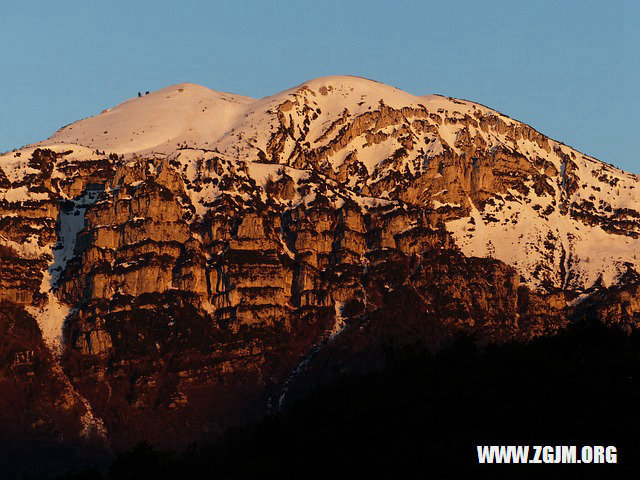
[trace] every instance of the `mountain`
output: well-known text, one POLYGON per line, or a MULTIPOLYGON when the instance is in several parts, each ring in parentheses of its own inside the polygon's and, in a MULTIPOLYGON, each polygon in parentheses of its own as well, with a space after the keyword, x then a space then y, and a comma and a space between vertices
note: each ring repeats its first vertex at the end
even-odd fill
POLYGON ((261 100, 217 92, 192 84, 175 85, 141 98, 135 98, 101 114, 63 128, 43 144, 73 143, 104 151, 140 155, 169 155, 184 168, 187 193, 200 216, 218 192, 214 185, 198 192, 198 180, 219 178, 219 173, 201 172, 197 163, 214 157, 224 164, 248 161, 248 175, 261 184, 277 171, 273 164, 286 165, 297 180, 311 170, 346 187, 355 199, 395 200, 414 205, 428 205, 443 217, 463 252, 469 256, 492 256, 516 267, 526 282, 537 287, 585 292, 600 279, 606 285, 612 285, 630 262, 637 268, 640 200, 635 189, 639 179, 547 138, 527 126, 480 105, 434 95, 417 97, 379 83, 354 77, 324 77, 261 100))
POLYGON ((416 96, 376 82, 355 77, 323 77, 258 101, 189 84, 175 85, 123 103, 96 116, 65 126, 49 139, 0 156, 0 326, 4 341, 0 351, 0 387, 13 393, 0 399, 0 442, 37 442, 120 451, 143 441, 174 448, 284 408, 345 372, 373 371, 383 366, 389 349, 420 345, 438 351, 460 335, 471 335, 479 345, 524 341, 557 332, 585 317, 632 331, 640 319, 640 178, 577 151, 483 105, 436 95, 416 96))

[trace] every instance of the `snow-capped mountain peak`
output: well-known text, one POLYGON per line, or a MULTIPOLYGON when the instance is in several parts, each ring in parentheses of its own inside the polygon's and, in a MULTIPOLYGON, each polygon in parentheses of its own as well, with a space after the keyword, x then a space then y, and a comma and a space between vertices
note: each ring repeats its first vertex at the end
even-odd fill
POLYGON ((637 176, 619 170, 549 138, 519 122, 477 103, 435 95, 417 96, 371 80, 347 75, 317 78, 261 100, 220 92, 190 83, 180 84, 127 100, 116 107, 62 128, 47 140, 25 149, 22 159, 10 153, 2 157, 3 173, 13 181, 12 186, 0 193, 8 202, 45 197, 17 180, 27 167, 28 154, 36 147, 47 147, 57 151, 72 150, 65 159, 93 159, 97 153, 169 159, 182 177, 197 218, 202 218, 220 196, 239 194, 246 201, 254 197, 266 201, 266 184, 282 173, 294 179, 296 194, 286 202, 307 203, 317 197, 315 192, 301 193, 312 176, 326 185, 328 198, 333 202, 356 201, 365 209, 378 204, 409 205, 424 209, 426 214, 443 221, 465 255, 494 257, 517 268, 524 282, 538 289, 570 291, 579 296, 598 284, 611 285, 631 266, 640 266, 640 205, 637 176), (241 181, 256 181, 260 191, 238 192, 241 181), (233 183, 222 182, 227 177, 237 178, 233 183))

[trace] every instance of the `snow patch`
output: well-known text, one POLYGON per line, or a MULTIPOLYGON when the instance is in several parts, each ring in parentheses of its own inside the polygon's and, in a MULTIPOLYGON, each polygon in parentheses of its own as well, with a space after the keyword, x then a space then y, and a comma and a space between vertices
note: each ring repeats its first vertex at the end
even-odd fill
POLYGON ((42 307, 26 306, 27 311, 36 319, 44 340, 47 346, 56 357, 60 356, 62 352, 62 334, 64 323, 71 310, 70 307, 59 301, 50 288, 50 277, 49 272, 45 272, 41 283, 40 290, 41 293, 46 293, 47 297, 46 303, 42 307))
POLYGON ((93 190, 89 190, 85 195, 71 201, 71 207, 66 209, 62 207, 59 214, 58 232, 59 240, 53 249, 54 260, 48 269, 51 281, 51 288, 55 287, 61 274, 66 267, 68 261, 73 257, 78 233, 84 228, 86 209, 97 201, 100 192, 93 190))

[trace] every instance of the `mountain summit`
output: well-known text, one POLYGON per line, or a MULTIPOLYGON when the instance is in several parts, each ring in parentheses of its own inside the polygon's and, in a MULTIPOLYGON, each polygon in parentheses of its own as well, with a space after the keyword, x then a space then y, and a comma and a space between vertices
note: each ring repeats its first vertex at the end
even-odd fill
POLYGON ((383 363, 386 347, 420 343, 437 350, 460 334, 471 335, 481 344, 520 341, 556 332, 583 317, 635 329, 640 315, 640 178, 577 151, 483 105, 436 95, 417 96, 359 77, 323 77, 260 100, 216 91, 192 84, 179 84, 127 101, 96 116, 65 126, 49 139, 0 156, 0 301, 0 329, 7 341, 0 355, 0 385, 8 394, 0 399, 0 423, 14 426, 7 438, 22 436, 39 441, 97 442, 119 450, 142 440, 173 447, 282 408, 340 372, 370 370, 383 363), (2 401, 24 404, 24 418, 13 418, 2 401))

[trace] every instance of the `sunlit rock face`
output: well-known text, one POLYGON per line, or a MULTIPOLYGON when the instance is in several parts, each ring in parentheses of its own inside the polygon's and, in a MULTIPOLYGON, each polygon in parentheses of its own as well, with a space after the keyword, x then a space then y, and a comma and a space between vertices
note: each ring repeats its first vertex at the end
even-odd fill
POLYGON ((34 413, 25 434, 103 443, 117 450, 144 440, 172 448, 283 407, 343 371, 360 371, 380 366, 387 348, 420 344, 437 350, 462 333, 482 344, 525 340, 559 331, 576 318, 588 317, 634 330, 638 322, 638 268, 640 261, 640 199, 638 178, 576 151, 480 104, 433 95, 420 97, 356 77, 326 77, 259 100, 214 91, 192 84, 176 85, 124 103, 91 118, 66 126, 46 141, 0 156, 0 293, 3 336, 11 339, 0 359, 0 382, 16 390, 36 374, 49 397, 43 404, 21 399, 34 413))

